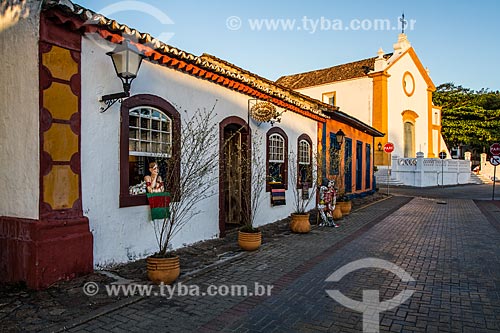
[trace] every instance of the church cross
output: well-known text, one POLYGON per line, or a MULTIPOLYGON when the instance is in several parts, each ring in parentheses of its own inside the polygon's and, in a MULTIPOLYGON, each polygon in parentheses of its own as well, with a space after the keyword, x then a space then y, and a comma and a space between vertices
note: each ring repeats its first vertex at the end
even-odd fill
POLYGON ((406 26, 407 22, 404 17, 405 17, 404 15, 404 11, 402 14, 402 18, 401 16, 400 20, 402 28, 402 32, 404 35, 405 24, 406 26))

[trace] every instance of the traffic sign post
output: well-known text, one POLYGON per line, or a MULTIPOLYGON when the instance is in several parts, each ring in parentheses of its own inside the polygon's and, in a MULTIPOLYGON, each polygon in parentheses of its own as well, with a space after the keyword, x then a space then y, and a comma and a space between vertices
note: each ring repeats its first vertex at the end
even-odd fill
MULTIPOLYGON (((496 175, 496 169, 497 165, 500 165, 500 156, 498 155, 493 155, 490 159, 490 165, 491 163, 494 167, 493 184, 492 200, 494 200, 495 191, 496 175)), ((490 150, 493 154, 491 147, 493 147, 493 144, 490 148, 490 150)))
POLYGON ((444 161, 443 161, 447 156, 446 152, 442 151, 439 154, 439 158, 441 159, 442 171, 442 181, 441 186, 444 186, 444 161))
POLYGON ((384 152, 385 152, 389 154, 389 161, 387 171, 387 195, 389 195, 389 191, 390 173, 391 153, 394 151, 394 144, 390 142, 388 142, 383 146, 384 152))
POLYGON ((492 198, 492 200, 494 200, 495 192, 496 175, 496 164, 494 167, 493 185, 492 198))

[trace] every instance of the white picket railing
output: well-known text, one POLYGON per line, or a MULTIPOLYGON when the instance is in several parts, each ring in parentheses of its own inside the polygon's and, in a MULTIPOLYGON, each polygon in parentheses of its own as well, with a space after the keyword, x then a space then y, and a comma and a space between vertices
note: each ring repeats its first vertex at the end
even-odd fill
POLYGON ((424 153, 417 153, 417 158, 400 158, 397 156, 392 156, 392 162, 390 178, 408 186, 423 187, 446 185, 466 184, 471 182, 471 160, 465 160, 446 159, 442 160, 438 158, 424 158, 424 153))

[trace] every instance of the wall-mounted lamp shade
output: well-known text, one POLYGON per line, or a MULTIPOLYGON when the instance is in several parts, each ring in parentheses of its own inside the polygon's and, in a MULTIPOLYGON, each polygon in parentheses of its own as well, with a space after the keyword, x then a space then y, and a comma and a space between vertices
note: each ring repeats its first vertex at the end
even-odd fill
POLYGON ((378 146, 378 150, 381 151, 382 151, 382 146, 381 142, 379 142, 377 148, 378 146))
POLYGON ((344 132, 340 129, 339 130, 336 134, 336 140, 339 145, 342 146, 342 145, 344 141, 345 136, 344 132))
POLYGON ((141 54, 137 48, 126 40, 125 40, 112 51, 105 54, 111 57, 117 75, 123 83, 123 92, 115 93, 102 96, 101 101, 105 103, 107 107, 101 107, 101 112, 104 112, 119 100, 130 96, 131 83, 137 76, 142 60, 145 56, 141 54))
POLYGON ((117 75, 125 82, 131 81, 136 77, 140 67, 142 60, 144 57, 135 47, 130 45, 128 42, 124 41, 121 45, 119 45, 112 51, 107 53, 112 59, 115 69, 117 75))

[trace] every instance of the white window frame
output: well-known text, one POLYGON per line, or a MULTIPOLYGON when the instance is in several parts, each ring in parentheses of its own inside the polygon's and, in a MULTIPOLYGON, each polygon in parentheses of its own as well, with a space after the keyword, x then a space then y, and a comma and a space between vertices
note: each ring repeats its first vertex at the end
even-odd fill
POLYGON ((310 155, 311 151, 311 147, 310 143, 306 140, 303 139, 299 141, 298 150, 298 163, 301 165, 309 165, 311 164, 310 155))
POLYGON ((269 163, 284 163, 285 161, 285 139, 280 134, 274 133, 269 136, 269 163))
POLYGON ((154 156, 170 158, 172 154, 172 127, 173 119, 157 108, 146 106, 139 106, 129 110, 129 155, 136 156, 154 156), (131 126, 131 117, 137 117, 137 121, 136 126, 131 126), (159 128, 153 129, 153 121, 158 121, 159 128), (158 136, 159 140, 154 140, 153 136, 158 136), (135 143, 135 149, 131 146, 131 142, 135 143), (160 148, 159 151, 152 148, 156 146, 160 148), (133 133, 137 133, 136 137, 132 137, 133 133), (161 149, 163 145, 166 149, 161 149), (142 126, 145 122, 146 126, 142 126))

